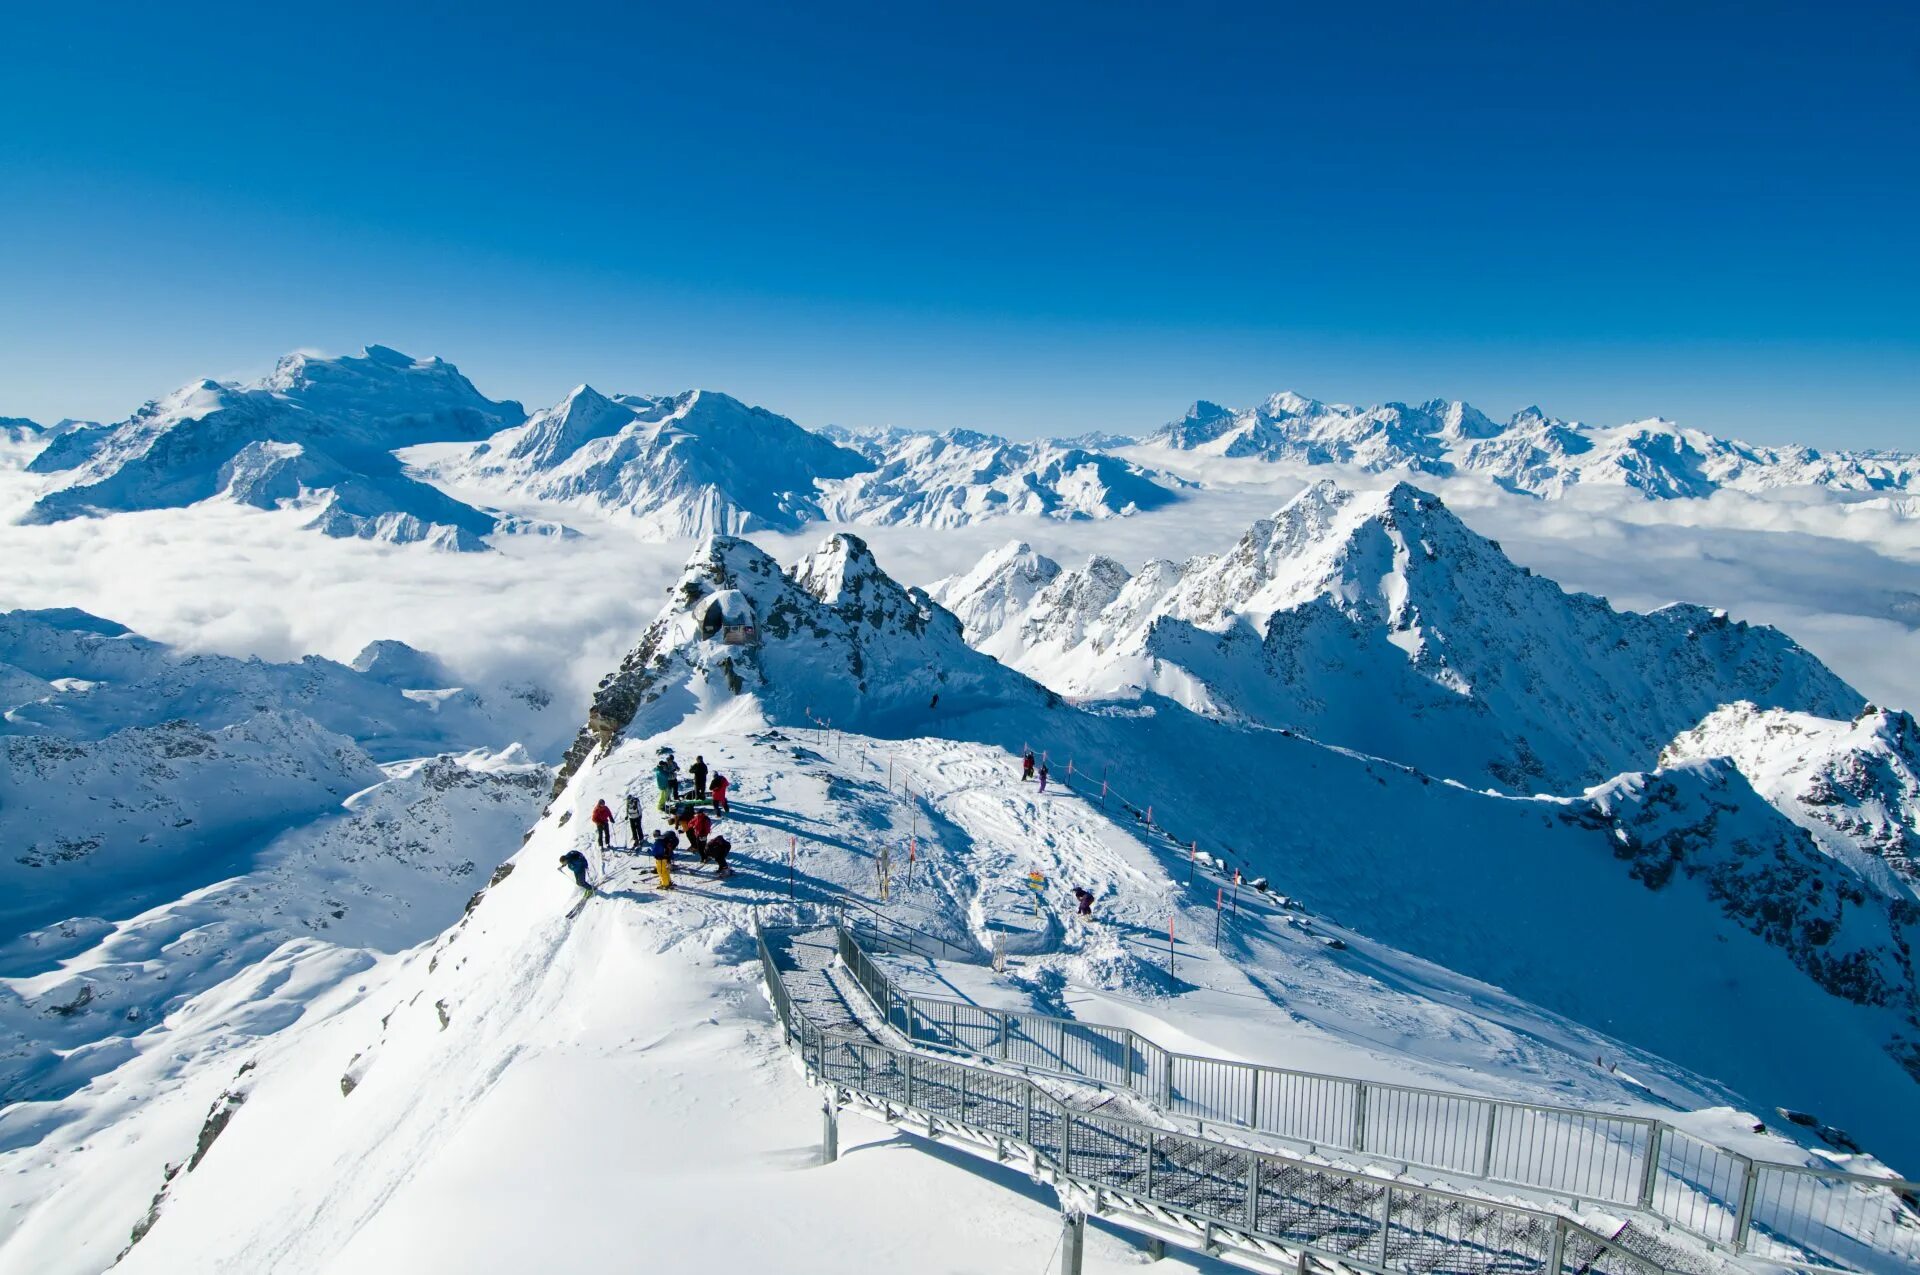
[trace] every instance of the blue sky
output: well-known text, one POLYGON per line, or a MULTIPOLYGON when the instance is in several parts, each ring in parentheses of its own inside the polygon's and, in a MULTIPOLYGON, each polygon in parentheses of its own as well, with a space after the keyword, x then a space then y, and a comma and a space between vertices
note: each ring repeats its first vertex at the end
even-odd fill
POLYGON ((1013 434, 1148 429, 1199 397, 1241 404, 1283 387, 1348 402, 1462 396, 1499 415, 1529 403, 1603 423, 1656 414, 1763 441, 1920 447, 1920 18, 1914 5, 1261 5, 209 6, 9 6, 0 20, 0 414, 115 416, 195 376, 258 375, 289 348, 347 351, 373 341, 453 359, 492 395, 548 403, 583 378, 609 391, 721 388, 813 424, 975 425, 1013 434))

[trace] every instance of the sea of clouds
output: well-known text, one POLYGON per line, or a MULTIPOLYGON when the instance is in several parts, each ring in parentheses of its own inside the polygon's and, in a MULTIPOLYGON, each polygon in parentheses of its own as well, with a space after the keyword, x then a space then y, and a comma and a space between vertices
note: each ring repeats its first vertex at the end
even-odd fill
MULTIPOLYGON (((397 638, 439 654, 467 679, 537 681, 581 705, 660 608, 692 544, 647 542, 620 520, 573 508, 529 507, 511 511, 564 520, 585 533, 579 540, 507 537, 496 552, 471 555, 330 539, 303 529, 300 511, 268 513, 221 503, 28 528, 13 523, 44 481, 20 471, 17 456, 0 462, 0 608, 78 606, 185 648, 284 660, 312 653, 345 660, 374 638, 397 638)), ((1516 496, 1475 480, 1424 481, 1475 529, 1500 541, 1509 555, 1569 588, 1603 594, 1617 606, 1644 609, 1675 601, 1698 602, 1786 630, 1878 703, 1920 707, 1920 521, 1895 502, 1802 493, 1656 502, 1622 491, 1587 490, 1554 502, 1516 496)), ((1271 513, 1325 468, 1307 473, 1251 463, 1216 463, 1196 475, 1211 484, 1168 510, 1097 523, 1008 518, 957 529, 854 527, 898 579, 921 586, 966 568, 992 548, 1017 538, 1071 567, 1097 551, 1135 568, 1153 557, 1180 558, 1227 548, 1254 519, 1271 513)), ((754 536, 781 560, 792 561, 840 527, 814 526, 797 533, 754 536)), ((1330 476, 1357 486, 1378 486, 1392 477, 1347 472, 1330 476)))

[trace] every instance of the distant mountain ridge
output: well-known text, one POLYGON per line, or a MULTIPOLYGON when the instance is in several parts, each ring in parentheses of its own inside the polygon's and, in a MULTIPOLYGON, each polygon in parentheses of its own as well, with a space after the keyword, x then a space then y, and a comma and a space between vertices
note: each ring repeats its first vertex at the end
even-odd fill
POLYGON ((1307 465, 1345 465, 1372 472, 1399 471, 1443 477, 1481 475, 1509 490, 1545 498, 1561 497, 1581 485, 1629 489, 1648 499, 1700 498, 1723 489, 1750 491, 1812 486, 1855 492, 1913 490, 1920 479, 1920 454, 1761 446, 1716 436, 1657 418, 1604 428, 1562 420, 1529 406, 1500 424, 1463 401, 1433 400, 1416 405, 1393 403, 1367 407, 1328 403, 1284 391, 1251 408, 1234 410, 1203 400, 1144 440, 1143 449, 1307 465))

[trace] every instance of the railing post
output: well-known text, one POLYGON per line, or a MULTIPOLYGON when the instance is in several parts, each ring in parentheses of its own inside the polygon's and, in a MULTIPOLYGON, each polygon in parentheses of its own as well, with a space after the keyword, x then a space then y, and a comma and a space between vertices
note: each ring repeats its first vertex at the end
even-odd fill
POLYGON ((1486 1129, 1482 1149, 1481 1165, 1479 1176, 1484 1179, 1491 1178, 1491 1169, 1495 1147, 1497 1123, 1500 1109, 1499 1104, 1489 1101, 1486 1105, 1486 1129))
POLYGON ((1353 1150, 1364 1151, 1366 1147, 1366 1106, 1368 1086, 1362 1081, 1354 1081, 1353 1123, 1353 1150))
POLYGON ((1258 1201, 1260 1186, 1260 1174, 1261 1160, 1257 1154, 1249 1152, 1249 1161, 1245 1210, 1245 1225, 1250 1233, 1258 1232, 1258 1201))
POLYGON ((826 1092, 823 1104, 822 1164, 834 1163, 838 1157, 838 1127, 837 1120, 838 1092, 837 1088, 829 1088, 826 1092))
POLYGON ((1038 1149, 1033 1140, 1032 1125, 1032 1098, 1034 1090, 1031 1081, 1022 1081, 1022 1140, 1034 1152, 1037 1161, 1038 1149))
POLYGON ((905 1073, 905 1089, 903 1105, 909 1108, 913 1106, 913 1071, 914 1055, 909 1053, 905 1055, 906 1060, 905 1073))
POLYGON ((1259 1099, 1261 1068, 1249 1063, 1248 1068, 1251 1077, 1250 1094, 1250 1108, 1248 1122, 1248 1128, 1258 1131, 1259 1126, 1259 1099))
POLYGON ((1660 1161, 1666 1126, 1664 1121, 1652 1121, 1647 1146, 1647 1161, 1641 1183, 1639 1204, 1641 1208, 1651 1210, 1654 1204, 1660 1161))
POLYGON ((1063 1205, 1062 1215, 1063 1227, 1061 1250, 1060 1275, 1082 1275, 1086 1225, 1085 1213, 1078 1209, 1063 1205))
POLYGON ((1564 1262, 1567 1222, 1563 1219, 1556 1219, 1551 1236, 1549 1256, 1545 1275, 1560 1275, 1564 1262))
POLYGON ((999 1014, 999 1034, 996 1051, 996 1056, 1002 1061, 1006 1060, 1009 1050, 1010 1026, 1010 1015, 1002 1010, 999 1014))
POLYGON ((1393 1192, 1393 1186, 1387 1185, 1383 1193, 1380 1223, 1380 1234, 1377 1258, 1378 1263, 1383 1269, 1388 1263, 1388 1240, 1391 1227, 1393 1192))
POLYGON ((1740 1253, 1745 1251, 1752 1219, 1758 1176, 1757 1167, 1754 1161, 1747 1159, 1741 1197, 1739 1205, 1733 1241, 1734 1253, 1740 1253))

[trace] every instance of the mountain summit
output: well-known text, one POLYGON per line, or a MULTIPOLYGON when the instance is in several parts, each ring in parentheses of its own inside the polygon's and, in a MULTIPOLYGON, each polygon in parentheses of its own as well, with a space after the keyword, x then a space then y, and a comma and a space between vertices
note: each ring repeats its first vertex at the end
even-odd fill
POLYGON ((1160 693, 1211 715, 1300 731, 1321 740, 1404 762, 1427 773, 1514 792, 1575 791, 1621 771, 1649 766, 1666 742, 1723 703, 1738 699, 1846 718, 1863 704, 1860 696, 1786 636, 1683 604, 1647 614, 1617 611, 1601 598, 1569 592, 1509 560, 1495 543, 1472 532, 1435 496, 1404 483, 1380 492, 1358 493, 1321 481, 1248 530, 1230 550, 1180 564, 1152 562, 1131 578, 1109 561, 1065 574, 1010 552, 986 570, 935 587, 955 614, 983 616, 968 638, 1067 695, 1105 697, 1160 693), (1010 615, 995 600, 1024 591, 1034 600, 1010 615), (1037 594, 1021 583, 1038 575, 1051 581, 1037 594))

